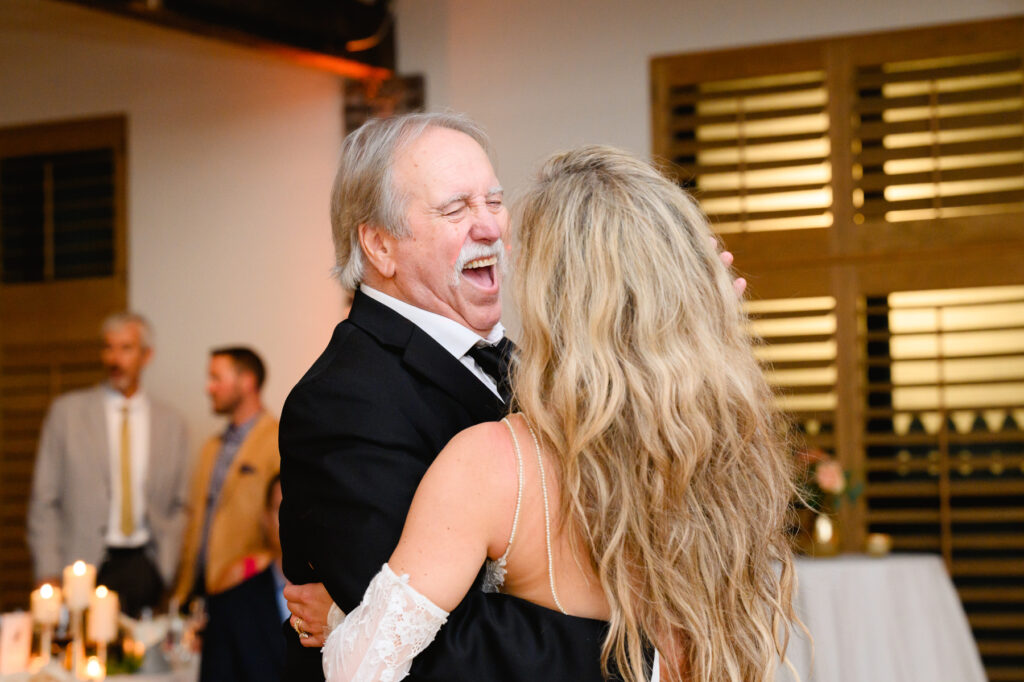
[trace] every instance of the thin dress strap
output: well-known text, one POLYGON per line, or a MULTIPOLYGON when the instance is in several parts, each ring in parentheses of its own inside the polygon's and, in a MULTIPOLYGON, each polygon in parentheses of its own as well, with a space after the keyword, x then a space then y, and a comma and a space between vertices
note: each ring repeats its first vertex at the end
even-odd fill
MULTIPOLYGON (((560 601, 556 589, 553 564, 553 556, 551 538, 549 501, 541 452, 536 434, 525 415, 521 415, 532 437, 537 458, 543 497, 545 520, 545 530, 549 581, 551 593, 556 606, 563 614, 567 614, 560 601)), ((513 432, 513 439, 515 443, 515 436, 513 432)), ((515 447, 518 451, 518 442, 515 447)))
POLYGON ((507 427, 512 437, 515 455, 517 460, 518 480, 518 489, 512 527, 509 538, 508 544, 504 553, 498 560, 498 564, 502 570, 505 568, 512 546, 515 536, 519 520, 523 490, 523 462, 518 442, 516 438, 514 430, 509 420, 506 416, 502 421, 507 427))

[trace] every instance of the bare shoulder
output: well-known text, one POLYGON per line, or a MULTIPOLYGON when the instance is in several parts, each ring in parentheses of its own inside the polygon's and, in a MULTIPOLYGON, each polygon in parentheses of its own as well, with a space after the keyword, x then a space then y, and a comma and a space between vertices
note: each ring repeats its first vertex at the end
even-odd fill
POLYGON ((518 468, 508 428, 501 422, 486 422, 464 430, 452 438, 432 464, 420 485, 431 497, 458 501, 462 513, 476 516, 487 536, 488 548, 504 548, 515 505, 518 488, 518 468))
POLYGON ((446 477, 463 480, 467 478, 475 480, 491 492, 496 492, 508 484, 515 490, 516 484, 515 460, 507 427, 501 422, 485 422, 466 429, 455 435, 438 456, 429 469, 428 474, 442 474, 446 477), (511 481, 507 480, 509 474, 513 475, 511 481))

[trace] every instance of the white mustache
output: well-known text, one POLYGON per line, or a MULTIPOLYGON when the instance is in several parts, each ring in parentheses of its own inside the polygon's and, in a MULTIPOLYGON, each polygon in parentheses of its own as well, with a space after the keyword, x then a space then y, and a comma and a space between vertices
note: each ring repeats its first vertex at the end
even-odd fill
POLYGON ((503 240, 499 239, 491 244, 484 244, 473 242, 463 245, 453 270, 452 285, 457 287, 461 280, 461 273, 467 264, 475 260, 491 257, 497 257, 497 266, 504 273, 506 264, 503 240))

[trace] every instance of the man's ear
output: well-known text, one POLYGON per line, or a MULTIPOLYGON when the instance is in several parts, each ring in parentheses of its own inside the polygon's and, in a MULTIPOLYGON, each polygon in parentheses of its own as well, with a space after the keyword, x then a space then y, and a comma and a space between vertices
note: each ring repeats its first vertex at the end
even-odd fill
POLYGON ((259 390, 256 385, 256 377, 254 373, 250 371, 243 371, 238 373, 238 382, 246 393, 259 393, 259 390))
POLYGON ((359 242, 366 260, 381 277, 388 279, 394 276, 396 267, 395 263, 397 240, 382 227, 362 222, 358 227, 359 242))

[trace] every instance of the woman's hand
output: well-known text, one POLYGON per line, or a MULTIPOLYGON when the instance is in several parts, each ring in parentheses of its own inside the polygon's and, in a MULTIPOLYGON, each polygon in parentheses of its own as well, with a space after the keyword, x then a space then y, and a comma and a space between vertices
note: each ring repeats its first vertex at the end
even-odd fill
POLYGON ((329 609, 333 602, 323 583, 314 583, 297 585, 289 583, 284 589, 284 596, 287 602, 287 606, 292 615, 288 622, 299 635, 300 643, 306 648, 321 648, 325 643, 329 609))

